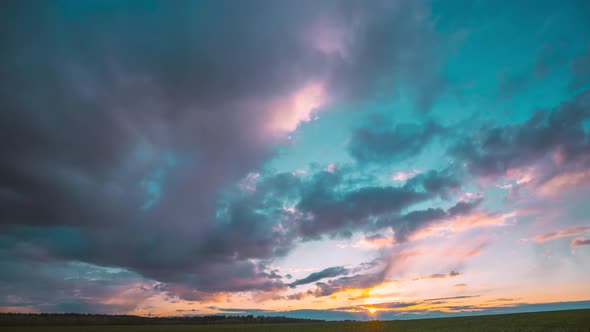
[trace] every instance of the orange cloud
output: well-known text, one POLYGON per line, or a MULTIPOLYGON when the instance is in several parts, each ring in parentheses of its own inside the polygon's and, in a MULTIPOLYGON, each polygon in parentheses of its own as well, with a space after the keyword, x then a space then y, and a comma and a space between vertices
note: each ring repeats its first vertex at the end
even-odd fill
MULTIPOLYGON (((574 227, 554 232, 552 232, 536 236, 531 239, 533 241, 539 243, 548 241, 560 238, 573 236, 582 234, 590 231, 590 226, 581 226, 577 227, 574 227)), ((525 242, 527 241, 525 238, 525 242)))
POLYGON ((590 170, 579 170, 581 171, 576 171, 564 173, 556 176, 543 183, 539 188, 539 191, 544 195, 549 196, 557 194, 569 188, 582 186, 590 184, 590 170))
POLYGON ((448 219, 444 222, 432 225, 422 229, 410 236, 410 240, 417 240, 428 236, 437 235, 443 235, 451 233, 461 232, 471 228, 493 226, 503 226, 508 225, 509 220, 516 216, 517 212, 503 213, 503 214, 484 211, 476 211, 471 214, 463 215, 448 219))

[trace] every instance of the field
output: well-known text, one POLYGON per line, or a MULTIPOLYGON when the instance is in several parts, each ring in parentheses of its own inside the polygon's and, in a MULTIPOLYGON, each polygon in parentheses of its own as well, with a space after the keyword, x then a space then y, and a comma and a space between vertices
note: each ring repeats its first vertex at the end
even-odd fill
POLYGON ((340 331, 344 332, 417 331, 520 331, 524 332, 533 331, 590 331, 590 309, 577 310, 531 313, 481 316, 395 321, 343 322, 309 323, 285 324, 244 324, 222 325, 180 325, 126 326, 85 326, 21 327, 0 327, 0 330, 19 332, 49 331, 122 332, 185 332, 189 331, 200 332, 208 331, 219 332, 257 331, 264 332, 294 331, 315 332, 340 331))

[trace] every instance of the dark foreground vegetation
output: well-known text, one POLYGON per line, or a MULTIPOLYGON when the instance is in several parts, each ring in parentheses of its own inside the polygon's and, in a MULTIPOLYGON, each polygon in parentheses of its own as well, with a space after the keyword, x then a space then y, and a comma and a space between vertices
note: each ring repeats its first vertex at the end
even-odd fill
POLYGON ((0 313, 0 326, 69 326, 73 325, 77 326, 100 325, 199 325, 222 324, 246 324, 311 323, 324 322, 320 320, 302 319, 284 317, 271 317, 247 315, 248 316, 230 315, 188 316, 162 317, 145 317, 129 315, 70 314, 50 314, 52 313, 36 314, 0 313))
MULTIPOLYGON (((249 316, 244 317, 221 316, 234 321, 226 322, 221 319, 215 322, 206 321, 206 317, 192 318, 182 321, 186 318, 146 318, 149 325, 136 325, 143 317, 125 316, 76 315, 69 316, 104 319, 108 317, 115 319, 127 318, 134 321, 125 325, 94 325, 95 321, 87 320, 85 326, 66 326, 29 324, 29 326, 3 326, 0 330, 8 330, 16 332, 43 331, 132 332, 186 332, 190 331, 199 332, 211 331, 216 332, 237 332, 241 331, 254 332, 289 332, 293 331, 316 332, 340 331, 345 332, 379 332, 392 331, 396 332, 417 331, 487 331, 491 332, 502 331, 519 331, 523 332, 536 331, 579 331, 590 332, 590 309, 576 310, 479 316, 429 319, 359 322, 316 322, 304 320, 295 320, 281 324, 269 317, 262 318, 249 316)), ((24 315, 21 317, 39 317, 42 315, 24 315)), ((6 318, 11 315, 5 314, 1 316, 4 323, 6 318)), ((60 315, 43 315, 57 317, 60 315)))

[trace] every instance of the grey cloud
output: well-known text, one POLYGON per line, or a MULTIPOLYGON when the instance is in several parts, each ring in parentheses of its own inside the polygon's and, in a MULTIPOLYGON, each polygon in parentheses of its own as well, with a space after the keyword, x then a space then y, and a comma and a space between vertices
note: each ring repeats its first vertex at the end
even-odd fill
POLYGON ((570 245, 572 248, 577 247, 590 245, 590 239, 582 238, 576 238, 571 241, 570 245))
POLYGON ((407 241, 408 237, 417 231, 437 222, 469 213, 481 203, 481 200, 477 200, 470 202, 460 201, 446 211, 439 208, 431 208, 424 210, 418 210, 410 212, 397 218, 385 219, 379 222, 382 226, 389 225, 395 230, 395 237, 397 242, 403 242, 407 241))
POLYGON ((104 268, 78 262, 38 262, 34 264, 15 258, 8 258, 3 255, 7 254, 2 250, 3 272, 0 278, 0 306, 11 307, 29 307, 38 312, 67 312, 112 314, 131 311, 141 304, 147 298, 155 294, 150 286, 155 281, 147 280, 137 274, 121 269, 104 268), (112 305, 102 304, 114 299, 112 305), (125 290, 125 297, 120 296, 125 290))
POLYGON ((433 171, 420 175, 408 181, 403 187, 383 187, 367 186, 359 189, 342 192, 338 190, 338 186, 343 180, 344 174, 337 172, 333 173, 323 172, 316 174, 309 185, 303 189, 302 198, 297 207, 300 211, 312 213, 313 218, 302 220, 299 230, 303 237, 312 237, 331 231, 338 231, 345 227, 349 230, 375 228, 381 225, 374 225, 366 220, 368 217, 395 216, 403 209, 413 205, 439 196, 444 198, 451 190, 459 188, 460 184, 453 176, 443 172, 433 171))
POLYGON ((454 271, 452 271, 447 274, 440 274, 442 273, 433 274, 428 276, 420 277, 413 280, 428 279, 437 279, 450 278, 455 277, 461 275, 461 273, 454 271))
MULTIPOLYGON (((299 300, 309 296, 320 297, 328 296, 348 289, 364 289, 372 287, 382 283, 387 280, 387 275, 391 262, 384 256, 375 259, 369 262, 365 262, 354 268, 348 269, 343 271, 340 267, 329 268, 314 274, 313 273, 305 279, 312 279, 320 280, 326 278, 334 278, 323 282, 315 282, 315 289, 309 289, 303 292, 298 292, 284 297, 290 300, 299 300)), ((306 280, 306 284, 313 281, 306 280)))
POLYGON ((466 201, 460 201, 450 208, 447 211, 449 215, 454 216, 458 216, 468 214, 476 207, 481 203, 483 199, 477 199, 475 200, 470 202, 466 201))
POLYGON ((342 275, 350 274, 350 270, 345 268, 341 266, 333 266, 335 267, 330 267, 320 271, 312 273, 306 277, 301 279, 298 279, 287 285, 293 288, 297 286, 311 283, 327 278, 336 277, 342 275))
POLYGON ((359 128, 354 132, 349 144, 348 149, 352 157, 359 162, 364 163, 385 163, 403 160, 407 158, 418 154, 435 138, 439 137, 445 133, 445 129, 433 122, 427 122, 423 125, 411 124, 399 124, 391 128, 372 125, 369 127, 359 128))
MULTIPOLYGON (((331 295, 335 293, 349 289, 364 289, 376 286, 386 281, 388 271, 390 266, 390 262, 381 258, 375 260, 380 262, 377 270, 369 271, 348 276, 345 276, 323 282, 316 283, 316 289, 308 291, 308 293, 316 297, 322 297, 331 295)), ((367 267, 362 264, 363 269, 367 267)))
POLYGON ((507 170, 532 164, 540 160, 548 154, 559 150, 566 164, 572 164, 576 162, 588 163, 590 147, 588 140, 588 134, 582 124, 590 118, 590 94, 586 91, 572 100, 564 103, 550 112, 539 111, 534 114, 526 121, 520 124, 481 128, 472 135, 468 135, 453 146, 449 151, 458 161, 466 164, 468 170, 475 175, 488 176, 497 176, 504 175, 507 170))
POLYGON ((384 282, 384 274, 380 273, 376 274, 359 274, 340 278, 326 282, 320 282, 316 283, 317 288, 313 292, 314 297, 322 297, 331 295, 335 293, 349 289, 364 289, 376 286, 384 282))
MULTIPOLYGON (((258 1, 254 2, 201 1, 179 6, 171 2, 67 1, 42 4, 24 1, 5 3, 1 14, 0 95, 0 172, 1 248, 10 255, 17 254, 29 263, 81 261, 104 266, 120 266, 163 284, 159 287, 173 295, 198 299, 218 291, 272 290, 286 286, 265 267, 267 262, 290 251, 298 238, 316 238, 330 232, 362 228, 362 219, 373 214, 393 212, 437 194, 396 188, 369 187, 338 194, 320 188, 343 182, 320 174, 314 187, 305 186, 296 178, 285 174, 261 183, 253 197, 235 193, 234 185, 274 155, 277 141, 270 141, 265 126, 277 111, 266 104, 288 95, 310 81, 325 80, 327 93, 337 102, 347 100, 358 101, 372 95, 384 77, 408 82, 422 108, 426 108, 443 84, 436 76, 437 61, 429 57, 436 41, 427 5, 416 1, 355 2, 330 1, 320 2, 258 1), (310 45, 308 29, 324 17, 347 31, 352 38, 344 55, 328 54, 310 45), (317 219, 298 228, 285 227, 283 234, 272 228, 288 217, 281 209, 284 199, 299 201, 299 208, 317 219), (283 186, 300 189, 281 191, 283 186)), ((0 264, 4 267, 10 264, 3 255, 0 264)), ((73 301, 69 305, 83 307, 84 303, 73 301)))

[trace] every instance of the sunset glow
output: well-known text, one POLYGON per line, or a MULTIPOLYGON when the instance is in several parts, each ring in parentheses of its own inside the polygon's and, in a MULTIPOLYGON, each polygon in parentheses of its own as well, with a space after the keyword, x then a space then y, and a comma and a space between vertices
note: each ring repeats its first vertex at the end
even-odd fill
POLYGON ((584 308, 590 306, 590 2, 578 1, 364 0, 268 0, 130 1, 93 0, 7 1, 0 9, 0 152, 0 312, 128 314, 150 316, 229 315, 282 316, 331 320, 385 320, 584 308))

